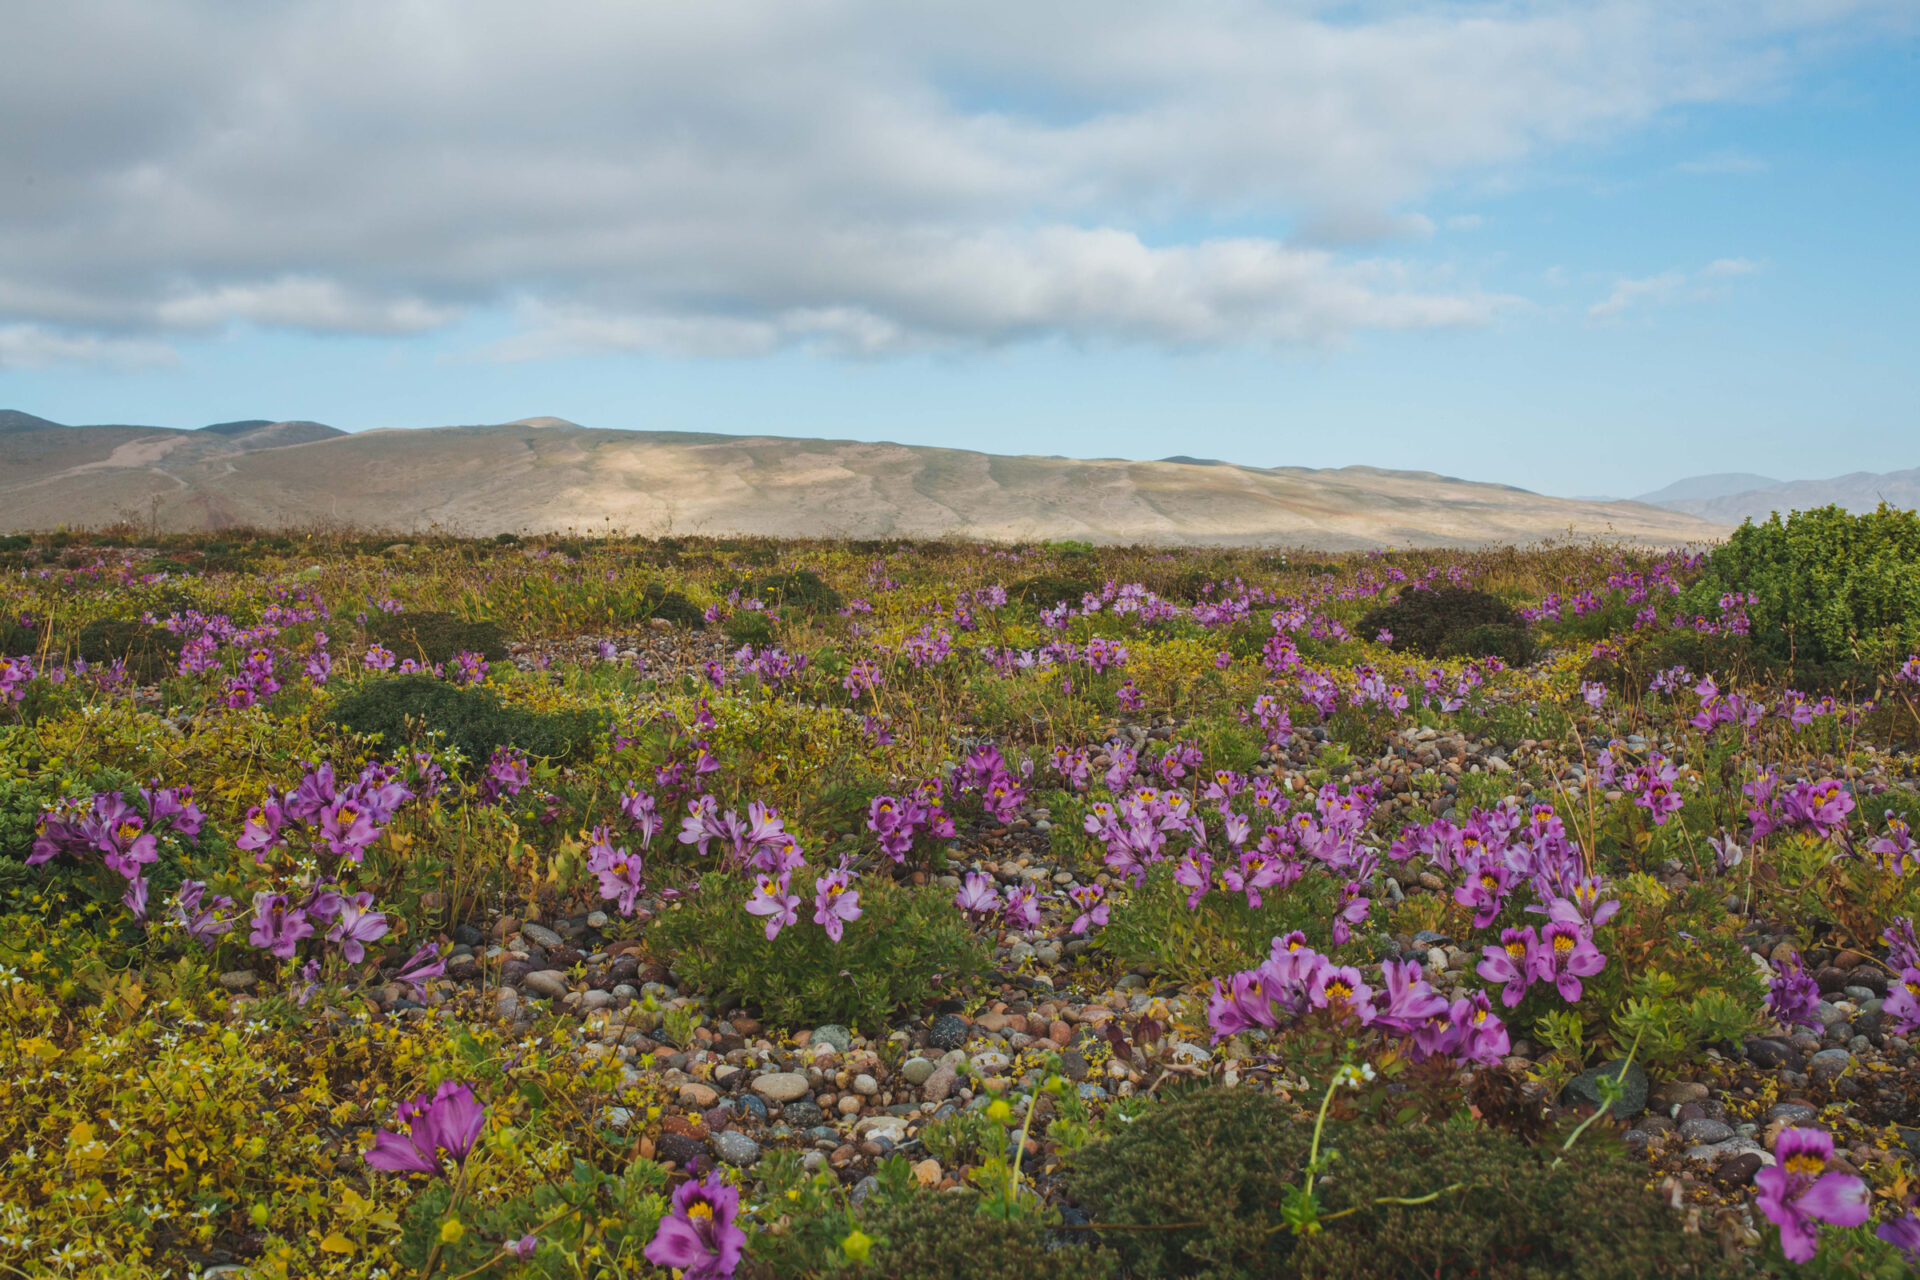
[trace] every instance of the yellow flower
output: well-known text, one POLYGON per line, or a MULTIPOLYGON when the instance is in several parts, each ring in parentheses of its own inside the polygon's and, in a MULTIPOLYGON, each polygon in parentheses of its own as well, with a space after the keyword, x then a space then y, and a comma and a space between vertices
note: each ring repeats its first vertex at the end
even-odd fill
POLYGON ((458 1242, 464 1234, 464 1228, 457 1218, 451 1218, 442 1224, 439 1234, 440 1241, 444 1244, 453 1244, 458 1242))
POLYGON ((986 1113, 989 1119, 1003 1126, 1010 1123, 1013 1115, 1010 1105, 1004 1099, 995 1099, 986 1109, 986 1113))
POLYGON ((853 1262, 865 1264, 874 1242, 871 1238, 857 1228, 840 1243, 843 1251, 853 1262))

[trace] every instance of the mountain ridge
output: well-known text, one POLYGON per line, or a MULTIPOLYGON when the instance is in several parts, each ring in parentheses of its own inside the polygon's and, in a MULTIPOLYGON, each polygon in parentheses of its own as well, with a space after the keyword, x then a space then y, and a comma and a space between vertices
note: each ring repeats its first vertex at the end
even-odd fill
POLYGON ((379 529, 487 534, 607 526, 638 534, 692 533, 867 537, 1082 538, 1090 541, 1293 546, 1331 551, 1403 546, 1477 546, 1570 534, 1665 546, 1712 540, 1726 531, 1711 522, 1641 504, 1580 502, 1423 472, 1359 465, 1341 468, 1254 467, 1211 460, 1073 459, 892 443, 692 432, 620 431, 537 417, 516 422, 346 433, 315 423, 244 420, 213 432, 151 427, 34 427, 0 433, 0 529, 96 526, 127 520, 166 528, 277 527, 347 524, 379 529))

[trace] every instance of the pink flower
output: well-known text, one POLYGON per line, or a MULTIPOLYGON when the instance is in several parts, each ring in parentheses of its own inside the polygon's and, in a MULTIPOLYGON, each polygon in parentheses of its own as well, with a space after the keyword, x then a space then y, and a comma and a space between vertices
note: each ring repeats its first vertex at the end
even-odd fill
POLYGON ((1535 980, 1553 983, 1565 1001, 1572 1003, 1579 1000, 1583 990, 1580 978, 1593 976, 1604 969, 1606 958, 1595 948, 1587 931, 1582 925, 1556 920, 1546 926, 1530 956, 1529 971, 1535 980))
POLYGON ((645 1247, 644 1256, 657 1266, 679 1270, 683 1280, 727 1280, 737 1269, 746 1240, 745 1232, 734 1223, 738 1207, 738 1191, 722 1183, 715 1172, 701 1182, 686 1181, 675 1192, 671 1211, 662 1217, 654 1239, 645 1247))
POLYGON ((850 872, 841 867, 816 880, 816 890, 814 922, 824 926, 830 939, 836 943, 842 939, 845 923, 860 917, 859 892, 852 888, 850 872))
POLYGON ((1104 900, 1105 886, 1094 884, 1075 887, 1068 892, 1068 897, 1082 912, 1071 925, 1071 932, 1076 935, 1084 934, 1091 925, 1106 926, 1109 918, 1109 906, 1104 900))
POLYGON ((1781 1131, 1774 1148, 1777 1165, 1761 1169, 1754 1175, 1757 1206, 1780 1228, 1782 1249, 1789 1260, 1802 1264, 1812 1260, 1818 1249, 1818 1221, 1848 1228, 1866 1223, 1871 1213, 1870 1193, 1863 1179, 1837 1171, 1825 1171, 1834 1148, 1830 1134, 1820 1130, 1794 1128, 1781 1131))
POLYGON ((383 1130, 376 1133, 374 1145, 362 1157, 373 1168, 390 1172, 420 1172, 432 1174, 442 1173, 441 1155, 451 1156, 457 1162, 463 1162, 476 1143, 485 1122, 485 1111, 467 1085, 445 1082, 430 1099, 425 1093, 396 1107, 396 1121, 404 1134, 383 1130))
POLYGON ((768 941, 774 940, 782 928, 796 923, 800 897, 788 893, 790 873, 782 873, 777 880, 766 874, 758 875, 755 888, 744 908, 750 914, 769 917, 765 926, 765 935, 768 941))
POLYGON ((350 963, 357 964, 364 959, 364 943, 374 941, 384 936, 388 930, 388 923, 384 914, 371 910, 374 899, 372 893, 360 892, 342 906, 335 922, 327 936, 328 940, 339 944, 344 958, 350 963))
POLYGON ((1491 983, 1503 983, 1502 1001, 1509 1009, 1519 1003, 1531 981, 1531 968, 1529 957, 1538 949, 1539 941, 1532 926, 1521 929, 1502 929, 1500 945, 1483 947, 1483 958, 1476 968, 1476 974, 1491 983))
POLYGON ((956 894, 955 905, 970 915, 984 916, 998 909, 999 899, 997 887, 991 875, 984 872, 970 872, 965 878, 961 888, 956 894))

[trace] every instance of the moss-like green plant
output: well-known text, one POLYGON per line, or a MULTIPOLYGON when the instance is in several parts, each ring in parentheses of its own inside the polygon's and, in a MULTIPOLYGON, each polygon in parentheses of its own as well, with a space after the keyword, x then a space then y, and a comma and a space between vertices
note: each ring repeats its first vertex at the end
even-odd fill
POLYGON ((711 990, 724 989, 743 998, 776 1025, 799 1027, 836 1022, 877 1031, 897 1009, 915 1009, 929 1000, 954 991, 984 966, 986 954, 953 907, 950 891, 897 885, 880 873, 858 879, 860 918, 847 923, 837 944, 811 918, 812 877, 803 870, 792 889, 803 897, 799 920, 770 941, 764 935, 765 918, 744 912, 753 883, 739 874, 718 873, 702 876, 699 891, 658 916, 648 933, 649 946, 660 956, 670 957, 677 972, 711 990))
POLYGON ((517 747, 532 756, 562 761, 589 751, 594 737, 604 729, 604 715, 592 712, 539 712, 502 704, 492 692, 483 688, 461 688, 427 675, 405 675, 365 681, 334 705, 327 718, 337 726, 366 736, 378 735, 389 751, 435 732, 472 762, 484 763, 499 746, 517 747))
POLYGON ((460 652, 476 652, 489 661, 498 661, 507 657, 506 638, 498 624, 488 620, 470 621, 451 613, 436 610, 377 615, 368 619, 367 639, 381 644, 401 657, 412 657, 431 665, 445 664, 460 652))
POLYGON ((100 619, 85 625, 75 638, 74 647, 79 656, 94 664, 124 661, 130 677, 141 684, 154 683, 172 674, 177 665, 183 642, 178 636, 161 628, 137 621, 121 619, 100 619))
POLYGON ((1353 628, 1355 634, 1371 640, 1381 629, 1392 633, 1391 648, 1398 652, 1414 652, 1430 657, 1453 656, 1483 657, 1494 654, 1517 666, 1532 659, 1534 648, 1521 618, 1511 605, 1486 591, 1450 586, 1433 589, 1407 587, 1394 602, 1380 606, 1363 615, 1353 628))

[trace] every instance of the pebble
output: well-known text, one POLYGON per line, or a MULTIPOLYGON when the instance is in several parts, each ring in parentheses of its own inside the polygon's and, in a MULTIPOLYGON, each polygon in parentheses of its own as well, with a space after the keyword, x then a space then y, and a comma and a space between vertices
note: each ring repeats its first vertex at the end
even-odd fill
POLYGON ((681 1105, 698 1109, 704 1111, 715 1106, 719 1098, 718 1091, 708 1085, 697 1082, 689 1082, 679 1087, 678 1098, 681 1105))
POLYGON ((1828 1048, 1813 1054, 1809 1062, 1809 1072, 1815 1081, 1828 1081, 1842 1074, 1852 1062, 1852 1055, 1849 1050, 1842 1048, 1828 1048))
POLYGON ((519 932, 525 939, 545 948, 557 948, 566 945, 560 935, 545 927, 537 924, 528 923, 521 925, 519 932))
POLYGON ((752 1139, 734 1130, 728 1130, 715 1135, 712 1141, 713 1152, 726 1164, 739 1168, 747 1167, 757 1162, 761 1154, 759 1145, 752 1139))
POLYGON ((1792 1046, 1781 1040, 1773 1038, 1752 1038, 1745 1041, 1746 1057, 1757 1066, 1766 1069, 1774 1069, 1796 1063, 1799 1054, 1792 1046))
POLYGON ((1734 1190, 1743 1187, 1752 1182, 1754 1176, 1766 1162, 1763 1154, 1753 1151, 1746 1151, 1727 1156, 1715 1168, 1712 1176, 1715 1183, 1726 1190, 1734 1190))
POLYGON ((218 981, 223 989, 233 992, 249 990, 257 983, 257 976, 250 968, 220 973, 218 981))
POLYGON ((923 1187, 931 1188, 937 1187, 943 1176, 942 1168, 937 1159, 929 1158, 912 1165, 912 1172, 917 1183, 923 1187))
POLYGON ((1696 1145, 1709 1145, 1719 1143, 1735 1137, 1733 1129, 1725 1123, 1713 1119, 1701 1118, 1687 1120, 1680 1125, 1679 1133, 1683 1140, 1696 1145))
POLYGON ((960 1048, 966 1043, 971 1027, 965 1019, 953 1014, 944 1014, 935 1018, 930 1028, 929 1043, 931 1047, 942 1050, 951 1050, 960 1048))
POLYGON ((1630 1119, 1645 1109, 1649 1088, 1647 1073, 1637 1064, 1618 1059, 1581 1073, 1568 1083, 1562 1093, 1564 1103, 1583 1103, 1597 1108, 1601 1101, 1598 1082, 1603 1074, 1619 1079, 1623 1089, 1622 1097, 1610 1108, 1610 1114, 1620 1119, 1630 1119))
POLYGON ((1817 1120, 1818 1113, 1816 1108, 1806 1104, 1782 1101, 1769 1109, 1764 1118, 1766 1123, 1785 1122, 1790 1125, 1797 1126, 1812 1124, 1817 1120))
POLYGON ((806 1075, 794 1072, 774 1072, 761 1075, 752 1082, 752 1090, 770 1101, 784 1103, 790 1102, 803 1096, 810 1090, 806 1075))
POLYGON ((846 1054, 852 1049, 852 1034, 847 1027, 836 1024, 829 1024, 817 1028, 813 1031, 809 1043, 816 1045, 824 1043, 830 1046, 835 1053, 846 1054))
POLYGON ((921 1096, 926 1103, 938 1103, 948 1098, 957 1086, 958 1076, 952 1067, 943 1065, 934 1071, 921 1087, 921 1096))
POLYGON ((533 971, 527 974, 522 981, 521 985, 534 994, 549 998, 557 998, 565 996, 570 989, 567 977, 562 971, 548 969, 533 971))
POLYGON ((935 1063, 923 1057, 914 1057, 907 1060, 901 1068, 901 1074, 911 1086, 917 1087, 922 1086, 935 1070, 935 1063))
MULTIPOLYGON (((824 1115, 819 1106, 809 1098, 803 1097, 787 1103, 783 1106, 782 1117, 784 1121, 795 1128, 809 1129, 821 1124, 824 1115)), ((757 1096, 750 1095, 757 1101, 757 1096)))
POLYGON ((852 1086, 854 1093, 866 1097, 871 1097, 877 1094, 879 1090, 878 1083, 873 1076, 863 1073, 855 1076, 852 1086))

